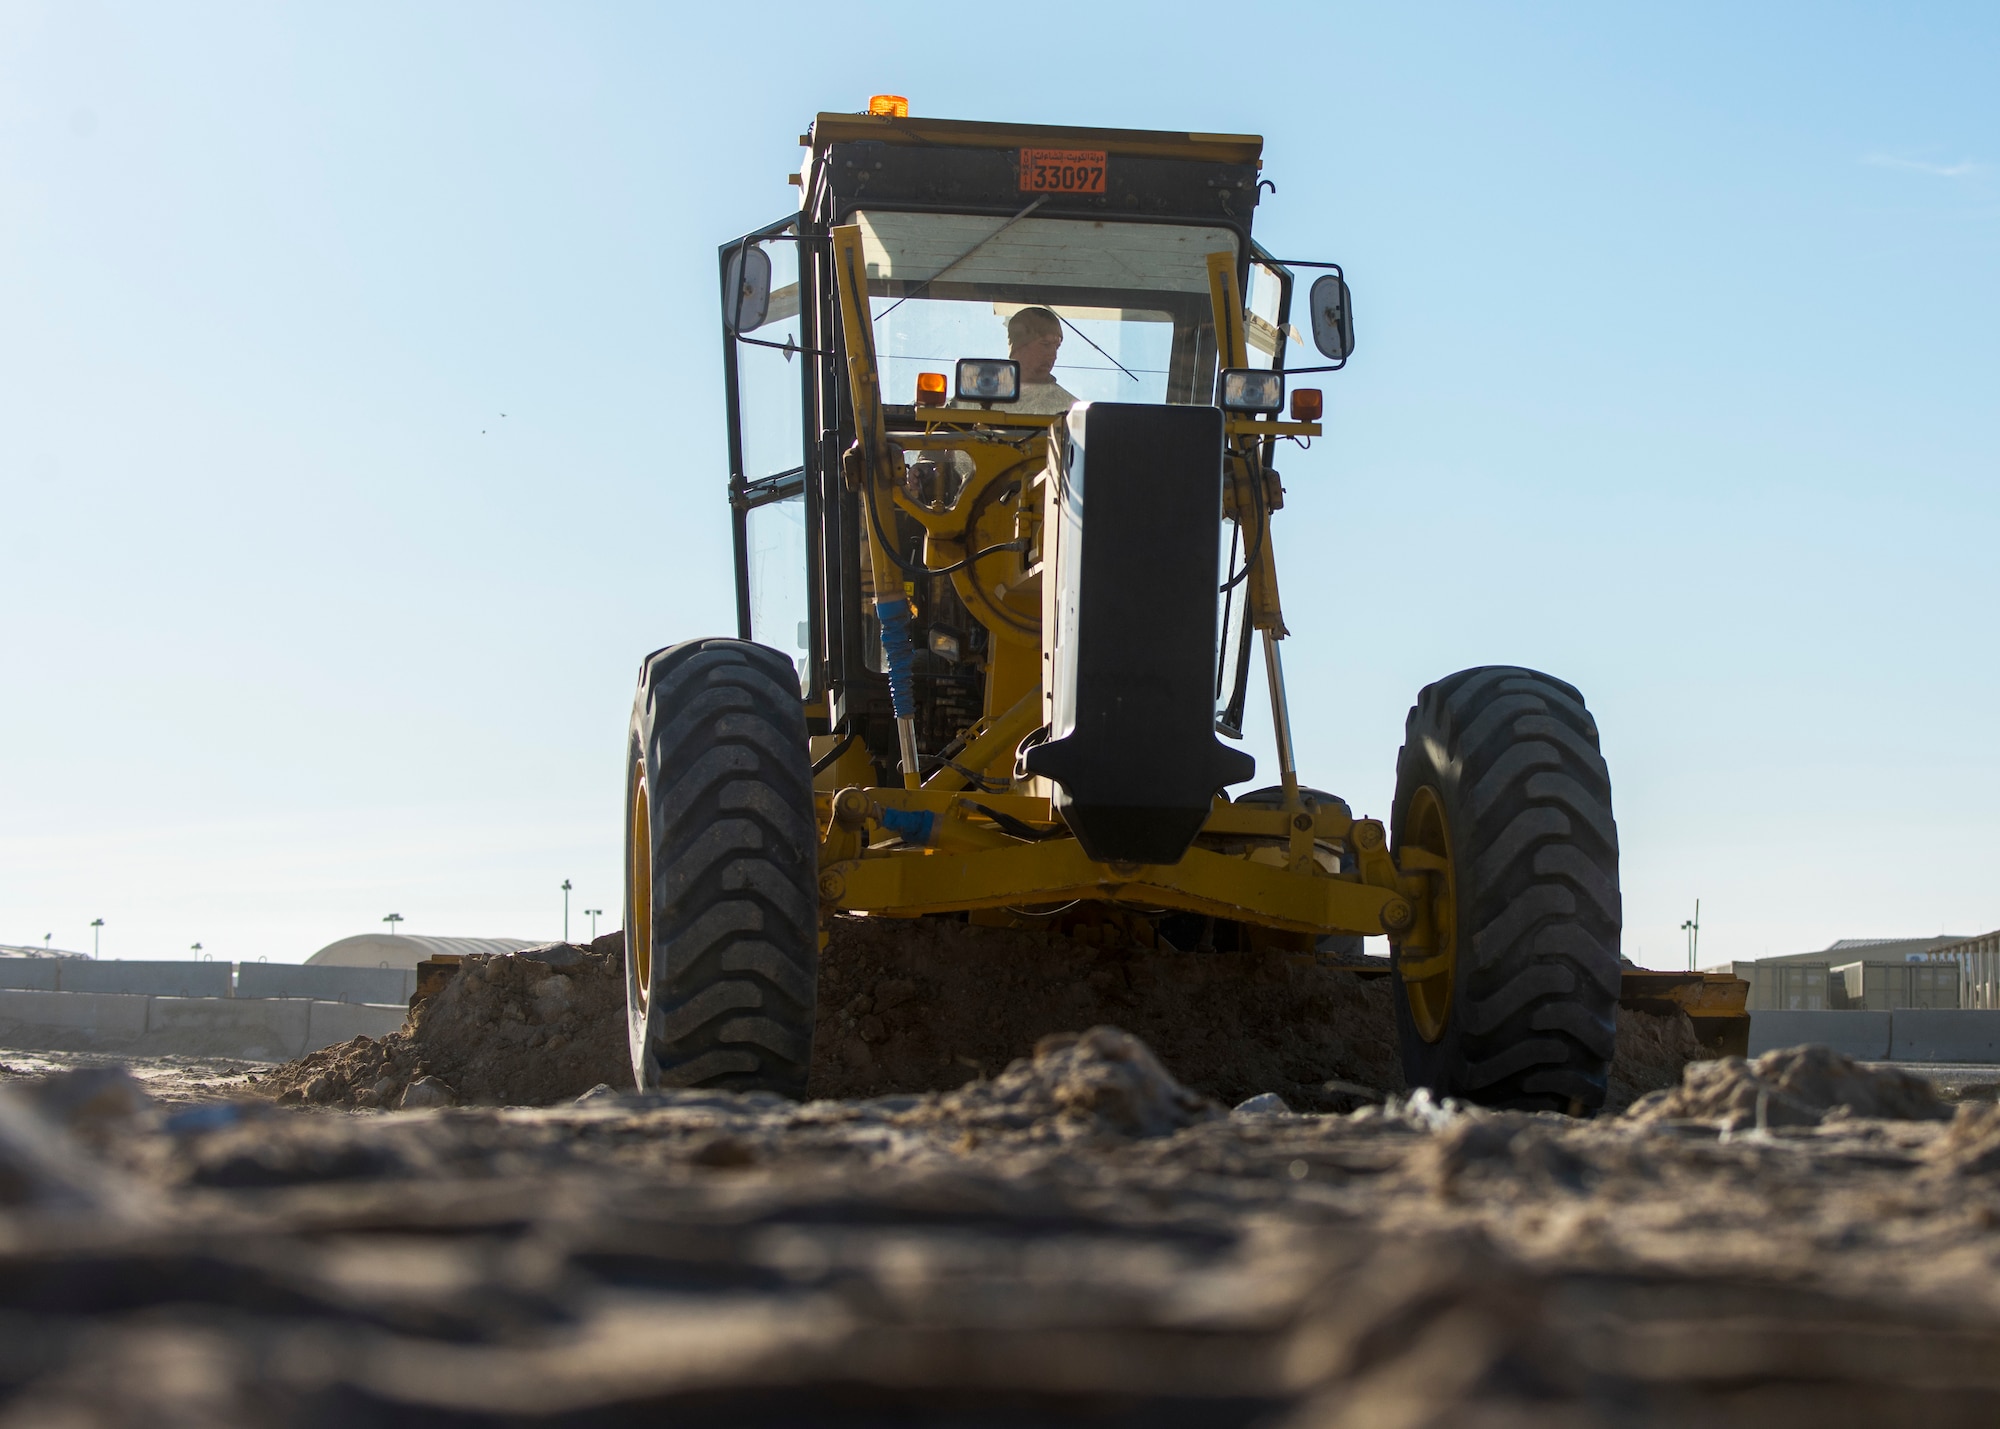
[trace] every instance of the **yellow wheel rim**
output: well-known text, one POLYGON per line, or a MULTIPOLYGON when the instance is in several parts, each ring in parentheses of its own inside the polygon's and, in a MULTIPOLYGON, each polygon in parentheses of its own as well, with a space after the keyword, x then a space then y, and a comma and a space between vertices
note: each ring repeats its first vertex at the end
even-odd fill
POLYGON ((1402 841, 1403 849, 1420 849, 1443 867, 1430 869, 1431 893, 1417 921, 1398 949, 1400 969, 1415 1030, 1428 1043, 1440 1040, 1449 1018, 1455 980, 1457 945, 1455 871, 1453 867, 1449 826, 1439 794, 1428 784, 1414 792, 1402 841))
POLYGON ((630 891, 630 911, 628 921, 627 951, 633 965, 634 981, 640 1006, 644 1006, 650 994, 650 966, 653 943, 653 879, 649 798, 643 762, 635 762, 632 781, 631 821, 628 840, 628 887, 630 891))

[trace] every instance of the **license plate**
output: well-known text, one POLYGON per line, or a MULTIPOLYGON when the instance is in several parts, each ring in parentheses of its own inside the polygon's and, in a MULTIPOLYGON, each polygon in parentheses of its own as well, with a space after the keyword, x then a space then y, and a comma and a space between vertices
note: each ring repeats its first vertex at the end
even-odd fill
POLYGON ((1022 148, 1020 159, 1020 189, 1024 192, 1091 194, 1105 194, 1106 155, 1104 151, 1022 148))

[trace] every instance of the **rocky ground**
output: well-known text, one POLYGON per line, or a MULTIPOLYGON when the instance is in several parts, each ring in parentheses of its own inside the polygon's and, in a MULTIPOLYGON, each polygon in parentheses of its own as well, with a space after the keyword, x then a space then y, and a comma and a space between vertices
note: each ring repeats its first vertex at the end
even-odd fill
POLYGON ((1928 1082, 1816 1051, 1696 1064, 1680 1086, 1596 1121, 1486 1112, 1401 1095, 1342 1115, 1228 1109, 1175 1080, 1136 1037, 1106 1028, 1046 1040, 1031 1059, 947 1092, 796 1104, 762 1096, 598 1093, 560 1107, 333 1111, 254 1100, 166 1104, 125 1073, 98 1067, 0 1088, 0 1426, 1048 1425, 1518 1426, 1985 1426, 2000 1421, 2000 1109, 1941 1103, 1928 1082))

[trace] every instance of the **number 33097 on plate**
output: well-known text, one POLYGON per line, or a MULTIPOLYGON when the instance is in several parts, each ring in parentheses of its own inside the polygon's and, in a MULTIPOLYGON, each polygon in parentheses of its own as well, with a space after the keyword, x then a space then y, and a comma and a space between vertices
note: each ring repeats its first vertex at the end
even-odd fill
POLYGON ((1026 192, 1101 194, 1105 192, 1106 156, 1105 151, 1091 151, 1037 148, 1023 148, 1020 152, 1020 190, 1026 192))

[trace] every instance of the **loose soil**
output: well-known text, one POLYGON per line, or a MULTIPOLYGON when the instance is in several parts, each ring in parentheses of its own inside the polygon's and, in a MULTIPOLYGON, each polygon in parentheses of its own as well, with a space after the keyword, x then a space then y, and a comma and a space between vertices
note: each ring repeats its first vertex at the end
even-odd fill
MULTIPOLYGON (((1001 1072, 1047 1037, 1112 1024, 1141 1038, 1180 1082, 1227 1106, 1269 1092, 1297 1112, 1344 1112, 1404 1090, 1388 978, 1382 970, 1299 953, 1193 953, 932 920, 845 918, 836 919, 821 961, 821 997, 808 1095, 836 1099, 948 1090, 1001 1072)), ((261 1083, 265 1092, 288 1104, 398 1108, 431 1105, 552 1105, 600 1086, 631 1086, 624 1014, 622 933, 585 945, 553 944, 508 955, 469 958, 438 995, 420 1002, 401 1033, 328 1047, 285 1066, 261 1083)), ((1609 1111, 1678 1081, 1682 1065, 1703 1054, 1684 1015, 1660 1018, 1621 1010, 1609 1111)))
POLYGON ((1226 1105, 1272 1091, 1296 1111, 1344 1111, 1404 1088, 1387 979, 1308 954, 1181 952, 1122 944, 1094 944, 1038 932, 979 927, 952 921, 839 918, 822 958, 820 1006, 809 1092, 814 1097, 845 1098, 941 1090, 1000 1073, 1044 1038, 1102 1024, 1116 1025, 1143 1039, 1181 1082, 1226 1105))
POLYGON ((18 1081, 35 1082, 59 1073, 94 1068, 117 1068, 131 1075, 150 1099, 163 1105, 181 1105, 231 1099, 258 1094, 261 1080, 274 1071, 274 1063, 231 1058, 187 1056, 133 1056, 94 1051, 36 1051, 0 1050, 0 1084, 18 1081))
POLYGON ((1375 1429, 1379 1426, 1859 1429, 2000 1423, 2000 1107, 1966 1102, 1950 1121, 1903 1078, 1821 1051, 1697 1065, 1681 1087, 1629 1115, 1585 1120, 1464 1108, 1415 1093, 1333 1116, 1235 1111, 1175 1079, 1140 1039, 1106 1026, 1052 1038, 1002 1073, 945 1092, 799 1104, 764 1095, 595 1093, 566 1107, 331 1112, 254 1100, 169 1106, 117 1069, 94 1068, 0 1088, 0 1425, 181 1429, 852 1425, 1375 1429))
POLYGON ((439 992, 417 1001, 403 1029, 380 1040, 364 1037, 315 1051, 278 1069, 261 1083, 261 1090, 282 1103, 393 1108, 448 1105, 546 1105, 568 1100, 600 1084, 629 1085, 622 933, 611 933, 587 945, 555 943, 506 955, 468 956, 439 992))
POLYGON ((1619 1113, 1647 1094, 1680 1085, 1683 1069, 1690 1063, 1710 1059, 1714 1055, 1700 1044, 1689 1017, 1683 1012, 1659 1015, 1618 1007, 1617 1012, 1617 1037, 1604 1112, 1619 1113))
POLYGON ((1837 1107, 1845 1115, 1892 1120, 1945 1120, 1952 1114, 1931 1080, 1908 1069, 1865 1065, 1823 1046, 1804 1046, 1771 1051, 1752 1061, 1735 1056, 1690 1067, 1676 1086, 1650 1094, 1632 1107, 1632 1115, 1643 1119, 1712 1121, 1730 1131, 1818 1125, 1837 1107))

